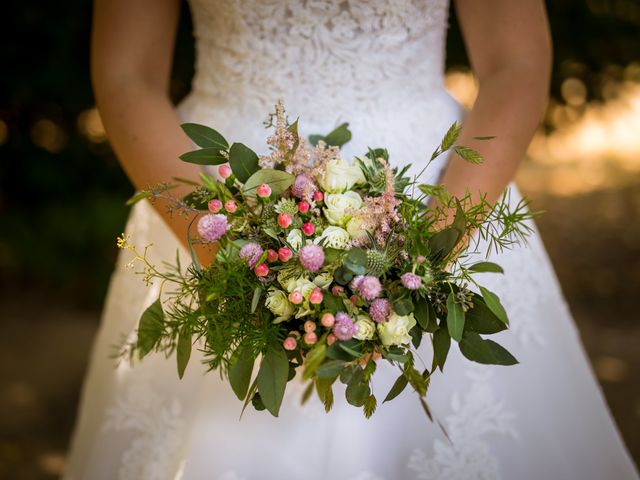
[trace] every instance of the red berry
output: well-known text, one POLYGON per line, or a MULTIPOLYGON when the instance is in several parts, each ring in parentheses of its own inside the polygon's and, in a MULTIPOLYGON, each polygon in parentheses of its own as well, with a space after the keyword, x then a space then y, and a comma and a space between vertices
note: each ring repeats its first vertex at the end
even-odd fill
POLYGON ((282 213, 278 215, 277 220, 278 223, 280 227, 284 229, 288 228, 291 224, 292 220, 291 216, 287 213, 282 213))
POLYGON ((310 222, 305 222, 307 223, 302 224, 301 229, 304 234, 308 236, 312 235, 314 233, 315 229, 315 228, 314 224, 310 222))
POLYGON ((309 211, 310 207, 310 204, 305 200, 303 200, 298 203, 298 208, 301 213, 305 213, 309 211))
POLYGON ((272 263, 278 260, 279 257, 278 252, 272 249, 268 249, 267 252, 267 261, 270 263, 272 263))
POLYGON ((293 253, 290 249, 286 247, 283 247, 279 249, 278 254, 280 261, 285 262, 286 262, 292 258, 293 254, 293 253))
POLYGON ((263 263, 257 265, 254 269, 255 274, 260 277, 266 276, 269 272, 269 269, 267 265, 263 263))

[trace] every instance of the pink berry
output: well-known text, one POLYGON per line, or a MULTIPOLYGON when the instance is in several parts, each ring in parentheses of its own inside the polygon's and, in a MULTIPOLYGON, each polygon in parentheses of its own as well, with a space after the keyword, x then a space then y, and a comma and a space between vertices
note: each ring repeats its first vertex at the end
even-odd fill
POLYGON ((332 293, 335 295, 340 295, 344 292, 344 288, 342 286, 338 285, 334 285, 332 288, 332 293))
POLYGON ((227 164, 223 164, 218 167, 218 172, 220 176, 224 179, 226 179, 230 177, 232 173, 231 167, 227 164))
POLYGON ((237 205, 235 201, 233 200, 229 200, 225 202, 224 207, 227 212, 231 213, 235 213, 237 210, 237 205))
POLYGON ((335 322, 335 318, 333 314, 329 313, 326 313, 322 315, 321 319, 321 323, 324 327, 329 328, 333 326, 335 322))
POLYGON ((295 349, 297 345, 296 339, 295 339, 291 337, 287 337, 283 342, 283 346, 285 349, 290 351, 295 349))
POLYGON ((350 299, 351 303, 355 305, 357 302, 357 296, 355 294, 350 297, 350 299))
POLYGON ((311 293, 309 298, 309 302, 312 304, 317 305, 323 302, 323 294, 321 289, 319 288, 314 288, 311 293))
POLYGON ((318 339, 317 334, 314 332, 309 332, 304 335, 304 339, 307 344, 311 345, 316 343, 318 339))
POLYGON ((285 262, 289 261, 292 257, 293 253, 290 248, 285 247, 283 247, 278 250, 278 256, 280 260, 280 261, 285 262))
POLYGON ((318 191, 316 191, 313 196, 314 201, 319 202, 323 201, 324 197, 324 195, 322 192, 318 191))
POLYGON ((272 192, 271 187, 267 184, 264 183, 257 187, 257 195, 261 198, 267 198, 270 196, 272 192))
POLYGON ((337 337, 332 333, 330 333, 327 337, 327 343, 328 345, 332 345, 337 339, 337 337))
POLYGON ((280 227, 284 229, 288 228, 291 224, 292 220, 291 216, 287 213, 282 213, 278 215, 277 220, 278 223, 280 227))
POLYGON ((316 329, 316 325, 314 321, 309 320, 304 323, 304 328, 305 332, 314 332, 316 329))
POLYGON ((310 207, 310 203, 305 200, 298 202, 298 208, 301 213, 305 213, 309 211, 310 207))
POLYGON ((289 298, 290 302, 296 305, 302 303, 303 299, 302 293, 298 290, 294 290, 289 294, 289 298))
POLYGON ((267 265, 263 263, 261 263, 254 268, 254 271, 257 276, 262 277, 266 276, 269 272, 269 269, 267 265))
POLYGON ((270 263, 272 263, 278 260, 279 257, 278 252, 272 249, 268 249, 267 252, 267 261, 270 263))
POLYGON ((213 199, 208 202, 208 210, 213 213, 217 213, 221 210, 223 206, 222 202, 218 199, 213 199))
POLYGON ((310 222, 307 222, 302 224, 301 229, 304 234, 308 236, 312 235, 314 233, 315 229, 315 228, 314 224, 310 222))

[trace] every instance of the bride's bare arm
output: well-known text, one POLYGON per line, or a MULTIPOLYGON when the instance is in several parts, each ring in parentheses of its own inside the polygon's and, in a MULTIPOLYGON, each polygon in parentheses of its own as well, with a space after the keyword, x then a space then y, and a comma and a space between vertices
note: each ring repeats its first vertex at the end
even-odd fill
POLYGON ((477 99, 471 111, 465 119, 459 143, 473 148, 484 154, 485 162, 482 166, 472 165, 453 155, 441 180, 455 196, 463 196, 468 187, 473 195, 485 191, 489 202, 496 201, 513 177, 546 107, 551 66, 551 43, 543 0, 456 0, 456 9, 473 70, 479 81, 479 91, 477 99), (483 136, 496 135, 494 140, 474 140, 473 136, 483 136))
MULTIPOLYGON (((124 169, 134 185, 140 189, 179 177, 197 179, 199 168, 179 161, 178 156, 191 149, 191 144, 180 128, 180 123, 169 97, 170 72, 180 4, 179 0, 95 0, 94 10, 91 57, 91 72, 98 107, 111 143, 124 169)), ((154 206, 184 245, 188 221, 179 215, 168 215, 164 202, 158 201, 154 206)))

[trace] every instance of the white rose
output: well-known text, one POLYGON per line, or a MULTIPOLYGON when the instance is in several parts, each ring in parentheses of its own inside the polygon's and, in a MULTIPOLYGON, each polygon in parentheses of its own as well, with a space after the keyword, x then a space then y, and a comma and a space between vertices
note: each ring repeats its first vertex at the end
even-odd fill
POLYGON ((409 332, 416 324, 416 321, 412 313, 403 317, 394 312, 393 311, 386 323, 378 324, 378 334, 384 346, 408 344, 411 340, 409 332))
POLYGON ((351 218, 354 211, 359 209, 362 205, 363 201, 359 194, 353 191, 348 191, 341 194, 329 194, 325 195, 324 200, 326 207, 323 211, 325 216, 329 222, 334 225, 344 226, 351 218))
POLYGON ((367 236, 367 231, 362 226, 364 222, 364 219, 360 217, 355 217, 350 219, 346 226, 346 229, 352 239, 356 240, 367 236))
POLYGON ((326 247, 338 249, 346 249, 350 240, 349 233, 343 228, 336 226, 329 226, 324 230, 320 236, 316 238, 315 242, 326 247))
POLYGON ((324 171, 319 177, 318 182, 324 191, 330 193, 339 193, 349 189, 355 185, 360 183, 364 183, 366 180, 362 171, 358 165, 351 165, 339 156, 330 160, 326 163, 324 171))
POLYGON ((297 229, 292 229, 287 236, 287 243, 291 246, 293 250, 298 251, 302 246, 304 241, 303 236, 301 230, 297 229))
POLYGON ((294 305, 289 301, 286 293, 278 289, 270 289, 266 296, 265 305, 276 317, 272 323, 279 323, 292 317, 294 312, 294 305))
POLYGON ((369 340, 373 339, 376 330, 376 326, 372 320, 367 314, 361 314, 356 317, 356 324, 358 328, 358 332, 353 337, 359 340, 369 340))
POLYGON ((313 279, 313 283, 317 286, 322 289, 327 289, 333 281, 333 276, 331 273, 327 272, 323 272, 319 274, 313 279))

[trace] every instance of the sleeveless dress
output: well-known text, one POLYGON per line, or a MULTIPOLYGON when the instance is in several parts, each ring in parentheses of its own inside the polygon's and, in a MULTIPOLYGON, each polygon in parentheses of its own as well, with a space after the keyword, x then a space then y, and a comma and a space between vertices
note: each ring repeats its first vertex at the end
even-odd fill
MULTIPOLYGON (((175 359, 153 354, 136 364, 116 363, 110 355, 123 336, 134 335, 140 313, 158 296, 158 285, 148 288, 126 265, 131 258, 124 251, 116 266, 88 371, 65 480, 253 480, 286 479, 387 480, 410 479, 448 480, 531 479, 627 480, 639 478, 597 385, 538 233, 526 245, 491 257, 505 269, 505 276, 486 274, 485 285, 502 297, 513 326, 497 338, 521 361, 514 367, 484 366, 467 361, 453 345, 443 375, 434 377, 427 398, 434 414, 448 431, 451 442, 426 417, 413 393, 408 389, 390 404, 383 404, 369 421, 336 392, 336 404, 329 415, 314 398, 301 407, 302 382, 290 383, 279 418, 248 408, 240 421, 240 404, 228 386, 193 358, 182 381, 177 378, 175 359)), ((227 137, 263 151, 267 133, 260 123, 281 97, 292 119, 300 114, 302 133, 326 133, 342 121, 349 121, 354 135, 344 154, 363 154, 367 147, 387 146, 395 165, 412 164, 412 174, 420 170, 448 127, 462 116, 462 110, 445 91, 442 77, 449 0, 191 0, 197 46, 197 67, 191 94, 178 106, 182 120, 212 125, 227 137)), ((188 257, 148 203, 135 205, 126 229, 138 246, 153 243, 150 254, 157 262, 188 257)), ((398 371, 381 361, 372 386, 379 399, 384 398, 398 371)), ((435 180, 446 159, 440 160, 422 180, 435 180)), ((429 342, 423 342, 419 356, 430 365, 429 342)), ((512 201, 520 197, 512 184, 512 201)))

